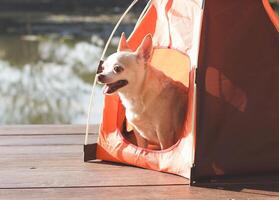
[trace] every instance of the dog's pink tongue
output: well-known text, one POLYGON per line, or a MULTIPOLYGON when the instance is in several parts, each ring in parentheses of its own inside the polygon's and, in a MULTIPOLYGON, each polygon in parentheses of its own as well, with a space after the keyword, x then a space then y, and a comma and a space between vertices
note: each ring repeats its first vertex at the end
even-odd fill
POLYGON ((103 93, 106 94, 110 94, 114 93, 114 92, 128 84, 128 81, 126 80, 120 80, 118 81, 113 83, 107 84, 104 86, 103 93))
POLYGON ((109 86, 107 85, 106 84, 103 88, 103 92, 104 94, 108 94, 109 92, 109 86))
POLYGON ((103 93, 106 94, 110 94, 114 92, 113 87, 110 85, 105 85, 103 89, 103 93))

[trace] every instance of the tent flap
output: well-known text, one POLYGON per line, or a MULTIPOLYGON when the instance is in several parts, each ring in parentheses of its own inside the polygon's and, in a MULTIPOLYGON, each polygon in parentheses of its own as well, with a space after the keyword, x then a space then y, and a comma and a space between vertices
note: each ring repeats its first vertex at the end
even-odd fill
POLYGON ((198 67, 197 125, 197 144, 195 158, 195 170, 194 179, 199 179, 220 176, 241 175, 279 172, 279 161, 278 157, 279 147, 279 91, 279 68, 278 63, 279 41, 279 34, 264 8, 263 1, 257 0, 228 1, 206 0, 205 5, 202 28, 198 67))

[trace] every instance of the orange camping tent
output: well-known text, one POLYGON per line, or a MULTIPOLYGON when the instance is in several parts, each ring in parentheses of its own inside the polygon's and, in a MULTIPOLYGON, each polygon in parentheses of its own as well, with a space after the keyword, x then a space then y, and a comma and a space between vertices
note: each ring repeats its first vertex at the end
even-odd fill
POLYGON ((277 123, 279 119, 279 84, 276 83, 279 78, 278 54, 279 50, 279 26, 278 19, 269 4, 268 0, 244 0, 228 1, 206 0, 204 4, 202 0, 154 0, 143 18, 136 26, 128 41, 130 47, 135 50, 146 34, 152 33, 155 50, 152 59, 152 64, 174 79, 183 82, 189 89, 189 98, 186 125, 181 138, 175 145, 166 150, 158 151, 140 148, 129 142, 122 134, 125 127, 125 112, 117 95, 105 97, 102 122, 100 128, 98 142, 95 144, 85 145, 85 161, 98 159, 124 163, 150 169, 177 174, 191 179, 191 183, 196 183, 214 178, 234 175, 261 174, 273 172, 279 173, 279 161, 278 157, 279 149, 279 127, 277 123), (195 83, 198 88, 195 93, 195 83))

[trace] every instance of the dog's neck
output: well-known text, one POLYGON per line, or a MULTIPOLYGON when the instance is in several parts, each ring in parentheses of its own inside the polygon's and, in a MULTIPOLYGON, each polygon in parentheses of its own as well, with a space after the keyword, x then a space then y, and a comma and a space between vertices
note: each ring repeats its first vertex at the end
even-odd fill
POLYGON ((123 90, 118 92, 119 95, 123 105, 126 109, 136 112, 144 111, 145 110, 145 106, 148 105, 148 104, 147 100, 150 101, 150 94, 152 95, 154 88, 160 84, 157 79, 151 78, 155 75, 153 74, 158 72, 154 69, 148 62, 145 67, 145 70, 142 76, 141 78, 140 76, 139 82, 142 83, 138 85, 137 88, 133 88, 132 90, 123 90), (149 95, 149 99, 144 98, 148 95, 149 95))

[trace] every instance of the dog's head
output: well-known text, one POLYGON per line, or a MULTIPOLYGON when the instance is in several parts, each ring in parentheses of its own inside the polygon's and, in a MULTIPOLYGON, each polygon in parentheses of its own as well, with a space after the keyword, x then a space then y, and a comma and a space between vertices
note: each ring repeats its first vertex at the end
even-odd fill
POLYGON ((118 52, 115 53, 109 56, 102 65, 97 77, 99 83, 105 84, 104 91, 105 94, 111 94, 117 91, 127 91, 131 90, 141 83, 143 77, 144 77, 146 65, 149 61, 150 57, 151 57, 153 48, 152 43, 152 38, 150 34, 145 37, 142 42, 139 46, 136 51, 132 52, 128 45, 124 34, 122 34, 120 40, 118 48, 118 52))

